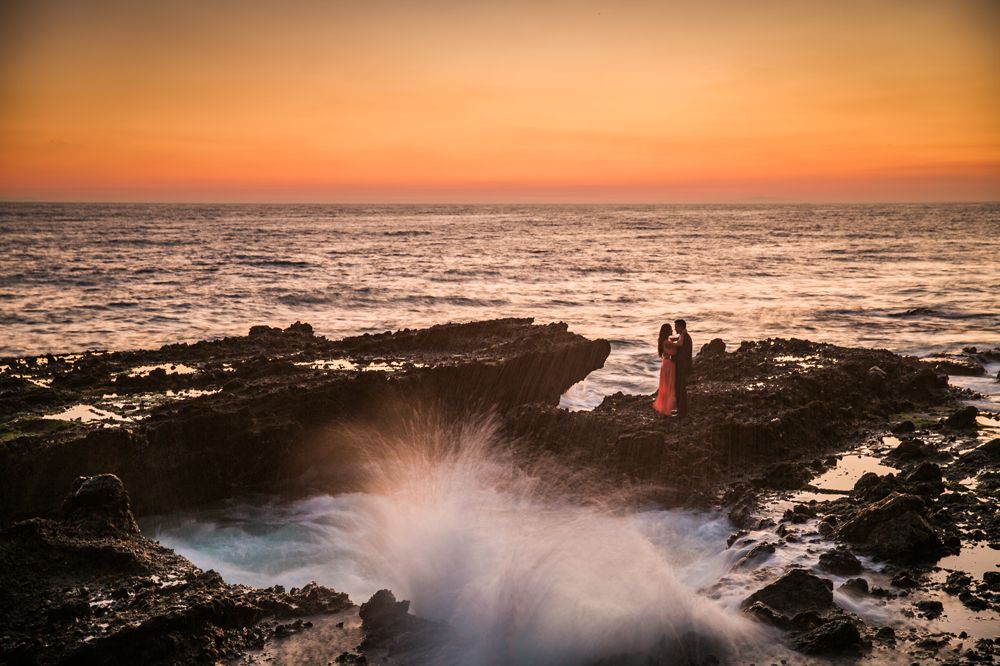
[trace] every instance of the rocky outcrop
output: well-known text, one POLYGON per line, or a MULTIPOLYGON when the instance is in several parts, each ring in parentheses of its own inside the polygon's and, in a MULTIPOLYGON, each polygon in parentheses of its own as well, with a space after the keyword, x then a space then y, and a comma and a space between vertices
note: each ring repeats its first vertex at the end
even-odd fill
MULTIPOLYGON (((14 524, 0 532, 0 660, 4 663, 171 664, 212 663, 236 657, 286 631, 281 621, 321 614, 338 613, 352 606, 347 596, 314 584, 287 592, 280 588, 258 589, 226 584, 216 572, 197 569, 189 561, 139 534, 129 508, 129 499, 118 477, 105 475, 77 480, 64 500, 65 514, 61 520, 35 519, 14 524)), ((300 621, 296 626, 300 629, 309 625, 300 621)))
POLYGON ((793 569, 776 580, 743 600, 740 607, 745 611, 759 616, 761 605, 776 617, 782 617, 785 625, 799 615, 805 613, 824 613, 833 609, 832 582, 814 575, 803 569, 793 569))
MULTIPOLYGON (((140 515, 165 511, 254 492, 291 493, 346 490, 354 480, 357 451, 336 435, 337 427, 386 425, 400 409, 423 404, 458 412, 535 403, 555 406, 563 392, 603 364, 610 350, 607 341, 591 341, 569 332, 565 324, 533 325, 529 319, 507 319, 467 324, 453 324, 331 341, 318 337, 306 323, 283 329, 255 326, 247 337, 165 347, 152 352, 128 352, 82 357, 73 363, 39 365, 40 379, 50 379, 59 400, 85 400, 108 392, 133 390, 128 370, 169 363, 187 374, 147 374, 149 381, 170 380, 169 387, 216 387, 216 393, 167 402, 130 421, 70 425, 56 432, 23 435, 0 442, 0 520, 9 521, 35 515, 57 515, 59 507, 54 498, 77 477, 113 472, 131 488, 134 508, 140 515)), ((30 421, 30 415, 20 414, 15 422, 30 421)))
POLYGON ((835 534, 838 539, 858 545, 877 557, 895 561, 916 562, 936 559, 947 551, 938 533, 927 518, 927 508, 924 500, 915 495, 894 492, 881 500, 865 506, 837 527, 835 534))
POLYGON ((850 441, 866 428, 881 427, 889 416, 904 410, 952 402, 945 377, 917 360, 881 350, 851 349, 801 340, 777 339, 743 343, 733 353, 719 352, 716 344, 697 357, 689 387, 690 415, 685 419, 664 418, 651 409, 652 396, 609 395, 595 411, 571 413, 535 404, 510 410, 505 421, 509 434, 535 449, 592 467, 599 476, 639 480, 645 487, 655 487, 655 500, 670 504, 701 504, 720 482, 746 479, 761 487, 788 489, 801 487, 811 474, 797 462, 850 441))

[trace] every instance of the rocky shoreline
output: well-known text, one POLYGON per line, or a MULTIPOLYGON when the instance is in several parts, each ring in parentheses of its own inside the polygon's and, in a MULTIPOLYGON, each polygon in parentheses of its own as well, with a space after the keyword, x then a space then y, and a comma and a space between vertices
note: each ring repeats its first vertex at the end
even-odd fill
POLYGON ((651 397, 615 394, 591 412, 567 412, 556 407, 561 393, 603 365, 611 347, 573 334, 562 324, 539 326, 528 320, 497 320, 329 341, 298 322, 285 329, 254 327, 247 336, 151 350, 2 360, 0 378, 0 621, 0 663, 210 663, 252 655, 279 641, 305 640, 328 616, 345 647, 340 663, 403 663, 448 628, 414 617, 385 590, 358 609, 346 596, 316 585, 290 591, 230 585, 141 535, 131 514, 162 513, 260 492, 289 496, 350 491, 357 480, 358 444, 342 434, 348 426, 385 427, 401 404, 425 406, 456 418, 490 409, 527 462, 544 455, 612 487, 635 487, 635 501, 666 506, 724 507, 737 530, 728 542, 734 556, 733 576, 749 576, 758 589, 741 604, 746 614, 783 632, 789 646, 803 654, 871 658, 902 650, 922 660, 991 662, 999 647, 993 639, 926 630, 904 635, 868 623, 844 604, 845 595, 916 617, 940 617, 951 597, 971 612, 1000 613, 1000 570, 976 578, 958 570, 940 575, 935 563, 976 545, 998 549, 999 422, 961 405, 935 362, 920 361, 879 350, 850 349, 800 340, 745 342, 729 353, 721 340, 706 345, 696 359, 688 420, 664 419, 650 410, 651 397), (850 455, 862 455, 884 473, 858 473, 847 488, 824 488, 824 479, 841 473, 850 455), (776 573, 766 565, 787 552, 792 563, 776 573))

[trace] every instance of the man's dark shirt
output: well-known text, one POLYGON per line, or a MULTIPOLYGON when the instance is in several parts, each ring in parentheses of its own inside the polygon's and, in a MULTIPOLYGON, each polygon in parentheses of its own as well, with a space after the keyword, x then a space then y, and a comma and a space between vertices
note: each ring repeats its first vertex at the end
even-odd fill
POLYGON ((678 371, 684 373, 689 372, 692 366, 692 348, 693 344, 690 336, 686 331, 681 334, 680 346, 676 351, 674 355, 674 359, 678 371))

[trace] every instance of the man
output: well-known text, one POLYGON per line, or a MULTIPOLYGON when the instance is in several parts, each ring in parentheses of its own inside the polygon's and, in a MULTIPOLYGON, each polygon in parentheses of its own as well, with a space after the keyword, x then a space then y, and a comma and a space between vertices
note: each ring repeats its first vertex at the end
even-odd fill
POLYGON ((678 319, 674 322, 676 332, 680 339, 680 346, 674 354, 674 360, 676 365, 675 378, 676 406, 678 419, 687 416, 687 382, 692 366, 692 339, 688 333, 685 320, 678 319))

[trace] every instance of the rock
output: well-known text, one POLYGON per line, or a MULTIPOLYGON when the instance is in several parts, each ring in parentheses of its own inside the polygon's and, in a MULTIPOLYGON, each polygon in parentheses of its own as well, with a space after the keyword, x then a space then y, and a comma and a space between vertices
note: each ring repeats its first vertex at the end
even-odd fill
POLYGON ((922 496, 930 496, 935 497, 942 494, 945 489, 941 469, 936 463, 924 462, 911 469, 903 475, 902 481, 906 486, 906 490, 911 493, 922 496))
POLYGON ((934 453, 933 449, 925 445, 924 442, 918 439, 907 439, 901 441, 887 456, 890 460, 898 462, 906 462, 925 458, 930 456, 934 453))
POLYGON ((847 593, 856 596, 866 595, 869 591, 869 585, 867 579, 860 577, 849 579, 838 588, 847 593))
POLYGON ((945 421, 945 426, 952 429, 968 429, 976 427, 976 419, 978 415, 978 409, 974 406, 969 405, 959 409, 952 413, 945 421))
POLYGON ((529 319, 504 319, 334 340, 316 336, 309 325, 298 322, 285 329, 254 326, 250 335, 152 350, 108 353, 49 370, 45 363, 37 371, 69 377, 49 393, 70 404, 152 383, 160 388, 222 389, 209 395, 167 402, 130 423, 106 428, 100 423, 67 425, 58 431, 33 434, 17 447, 0 440, 0 521, 7 522, 35 516, 56 516, 59 511, 58 497, 75 478, 108 472, 117 475, 131 490, 131 505, 137 515, 165 512, 257 492, 282 493, 305 487, 337 493, 363 481, 361 444, 351 433, 377 422, 388 430, 408 416, 388 405, 430 405, 447 417, 492 408, 503 410, 533 403, 557 408, 561 394, 602 365, 610 352, 608 341, 591 341, 570 332, 565 324, 536 325, 529 319), (180 374, 156 370, 139 379, 117 380, 140 365, 190 366, 195 372, 180 374), (384 362, 392 371, 314 368, 308 362, 332 359, 368 369, 384 362))
POLYGON ((791 618, 798 614, 811 611, 824 612, 833 608, 832 582, 814 575, 803 569, 792 569, 775 581, 747 597, 741 604, 741 609, 748 610, 754 603, 759 602, 775 613, 791 618))
POLYGON ((905 589, 910 589, 919 587, 920 583, 913 575, 910 571, 904 571, 895 575, 891 580, 891 584, 895 587, 905 589))
POLYGON ((943 606, 942 602, 934 600, 920 600, 915 605, 922 615, 930 619, 940 616, 943 612, 943 606))
POLYGON ((980 376, 986 373, 986 368, 977 360, 967 356, 963 357, 949 356, 936 356, 921 359, 922 362, 926 363, 939 372, 955 376, 980 376))
POLYGON ((863 504, 881 500, 898 490, 899 486, 895 475, 891 474, 880 476, 873 472, 868 472, 861 476, 855 484, 851 494, 856 499, 863 504))
POLYGON ((846 548, 836 548, 820 555, 819 560, 819 567, 836 575, 848 575, 860 573, 862 568, 860 560, 851 553, 846 548))
POLYGON ((779 463, 768 472, 758 483, 764 487, 780 490, 797 490, 806 485, 813 476, 812 472, 804 466, 792 463, 779 463))
POLYGON ((1000 571, 988 571, 983 573, 983 580, 989 590, 996 592, 1000 592, 1000 571))
POLYGON ((319 613, 338 613, 352 606, 347 596, 313 584, 287 594, 277 589, 264 590, 226 584, 215 571, 203 572, 178 554, 140 535, 129 510, 128 495, 117 476, 99 475, 77 480, 65 500, 63 520, 35 518, 0 529, 0 662, 43 664, 163 664, 226 663, 280 635, 308 630, 311 625, 301 618, 319 613), (26 642, 31 645, 22 658, 12 659, 26 642))
POLYGON ((77 479, 64 499, 62 507, 64 519, 71 523, 102 531, 123 531, 138 535, 139 530, 131 511, 129 497, 120 479, 112 474, 103 474, 91 477, 81 477, 77 479))
POLYGON ((891 431, 894 434, 903 434, 915 432, 915 424, 910 420, 904 420, 899 422, 898 422, 892 426, 891 431))
POLYGON ((865 645, 856 625, 849 620, 841 618, 832 620, 796 638, 793 642, 795 649, 805 654, 814 655, 852 654, 859 653, 865 645))
POLYGON ((725 353, 726 345, 722 339, 718 338, 714 338, 709 342, 703 345, 698 355, 700 357, 705 356, 720 355, 725 353))
POLYGON ((864 507, 838 527, 834 535, 840 540, 860 545, 877 557, 901 561, 923 561, 936 559, 946 552, 938 534, 925 517, 926 506, 919 496, 894 492, 886 498, 864 507))
POLYGON ((875 634, 875 638, 880 641, 887 642, 894 642, 896 638, 894 628, 886 626, 878 629, 875 634))
POLYGON ((392 592, 385 588, 376 592, 368 601, 361 605, 359 612, 365 637, 359 648, 362 652, 375 650, 390 653, 394 658, 394 663, 410 663, 413 659, 410 655, 427 651, 429 645, 440 638, 446 630, 444 626, 415 616, 408 613, 409 601, 397 601, 392 592))

